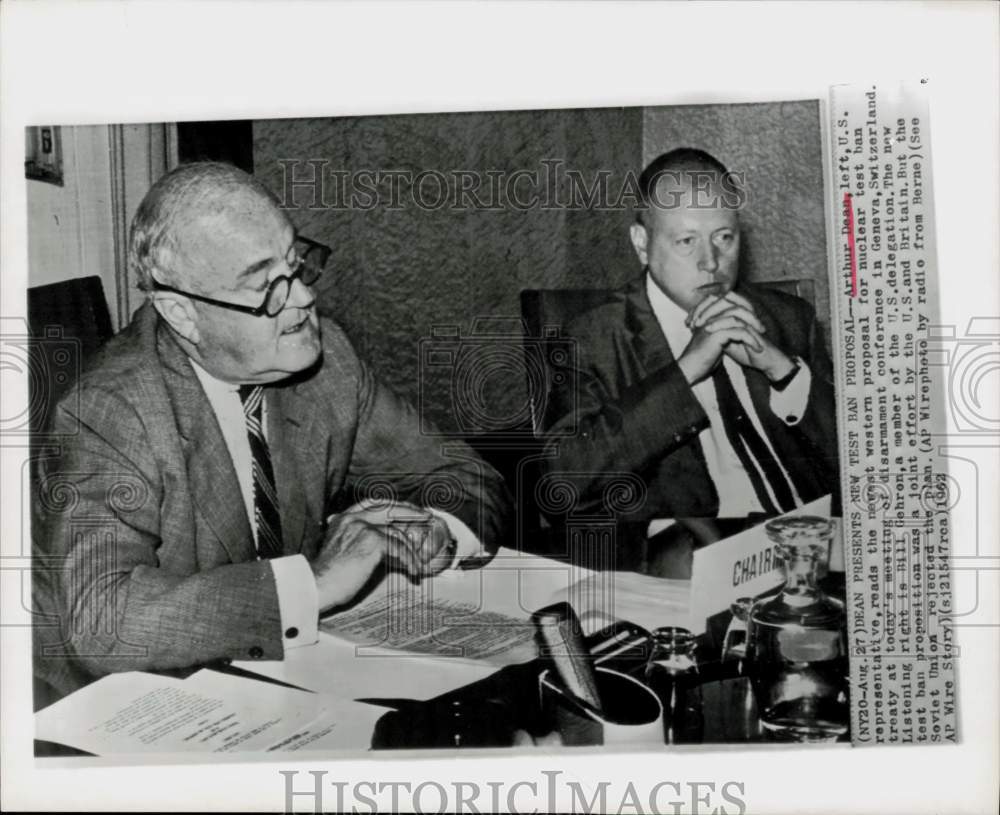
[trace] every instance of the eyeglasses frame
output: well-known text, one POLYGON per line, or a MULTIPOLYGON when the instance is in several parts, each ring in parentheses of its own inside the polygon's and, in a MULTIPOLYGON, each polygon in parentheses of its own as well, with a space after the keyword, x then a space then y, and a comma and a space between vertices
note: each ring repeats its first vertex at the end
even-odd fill
MULTIPOLYGON (((281 275, 273 280, 268 287, 260 305, 255 307, 216 299, 176 288, 152 279, 152 285, 155 290, 179 294, 198 301, 258 317, 263 316, 275 317, 283 310, 284 306, 273 314, 268 313, 267 304, 277 286, 284 281, 288 282, 289 294, 294 283, 301 276, 306 264, 304 255, 296 253, 295 268, 291 270, 291 274, 281 275)), ((320 252, 321 260, 318 264, 317 280, 322 273, 327 260, 332 251, 330 247, 304 236, 297 236, 292 244, 301 243, 309 247, 305 254, 315 251, 320 252)))

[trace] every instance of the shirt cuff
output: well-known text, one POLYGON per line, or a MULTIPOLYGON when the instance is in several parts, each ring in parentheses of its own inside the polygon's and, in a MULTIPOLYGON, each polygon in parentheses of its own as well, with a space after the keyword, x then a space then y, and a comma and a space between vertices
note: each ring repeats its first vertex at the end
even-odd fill
POLYGON ((304 556, 298 554, 289 556, 274 558, 269 561, 275 579, 282 630, 282 639, 284 648, 289 649, 313 644, 318 641, 318 624, 319 612, 316 585, 312 570, 304 556))
POLYGON ((445 521, 451 534, 456 539, 457 547, 450 568, 455 568, 466 558, 479 556, 483 554, 481 541, 464 522, 447 512, 431 508, 427 508, 431 513, 445 521))
POLYGON ((646 538, 648 539, 673 526, 678 522, 673 518, 662 518, 660 519, 654 519, 649 522, 646 532, 646 538))
POLYGON ((798 424, 802 419, 806 411, 811 384, 811 372, 808 366, 799 358, 795 356, 794 360, 798 366, 798 371, 786 387, 780 390, 771 387, 770 406, 772 412, 790 426, 798 424))

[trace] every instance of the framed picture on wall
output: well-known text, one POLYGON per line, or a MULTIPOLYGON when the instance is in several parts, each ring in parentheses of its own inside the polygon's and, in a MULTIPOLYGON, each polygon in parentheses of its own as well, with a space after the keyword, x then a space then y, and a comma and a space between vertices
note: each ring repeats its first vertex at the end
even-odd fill
POLYGON ((63 186, 63 172, 60 127, 56 126, 32 126, 26 128, 25 172, 26 178, 63 186))

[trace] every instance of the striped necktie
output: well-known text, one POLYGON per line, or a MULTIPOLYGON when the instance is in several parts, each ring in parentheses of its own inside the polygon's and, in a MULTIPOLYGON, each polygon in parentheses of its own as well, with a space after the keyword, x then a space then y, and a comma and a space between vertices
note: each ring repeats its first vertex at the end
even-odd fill
POLYGON ((790 484, 777 460, 746 414, 724 365, 721 359, 712 375, 724 428, 727 436, 745 469, 765 514, 774 515, 794 509, 796 505, 790 484), (765 477, 781 507, 776 508, 764 483, 765 477), (759 464, 763 477, 755 464, 759 464))
POLYGON ((239 395, 242 402, 252 456, 255 518, 258 554, 262 558, 273 558, 281 555, 282 551, 280 516, 273 469, 262 423, 263 388, 259 386, 245 385, 239 388, 239 395))

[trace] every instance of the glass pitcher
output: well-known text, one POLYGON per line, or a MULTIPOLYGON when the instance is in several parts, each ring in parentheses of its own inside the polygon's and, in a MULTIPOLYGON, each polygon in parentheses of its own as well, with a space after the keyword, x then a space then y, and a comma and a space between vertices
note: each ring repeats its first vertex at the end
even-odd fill
POLYGON ((833 531, 832 521, 818 517, 800 516, 773 520, 764 527, 783 562, 786 583, 778 595, 757 600, 750 609, 747 630, 747 667, 753 686, 762 726, 777 739, 799 741, 831 741, 847 732, 849 719, 846 619, 843 603, 826 595, 816 584, 818 569, 826 562, 833 531))

